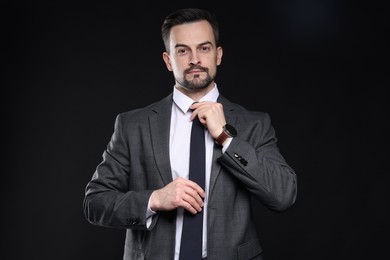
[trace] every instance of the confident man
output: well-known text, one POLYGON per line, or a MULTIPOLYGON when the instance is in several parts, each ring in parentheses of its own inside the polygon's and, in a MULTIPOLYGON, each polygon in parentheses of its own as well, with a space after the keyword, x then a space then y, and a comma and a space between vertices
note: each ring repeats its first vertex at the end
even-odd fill
POLYGON ((231 260, 238 259, 262 259, 262 250, 253 217, 251 198, 274 211, 283 212, 294 204, 297 192, 297 181, 295 172, 286 162, 278 149, 276 136, 267 113, 250 111, 239 105, 231 102, 221 95, 215 81, 217 69, 222 60, 223 51, 219 43, 219 29, 215 17, 206 10, 192 8, 175 11, 166 18, 162 26, 162 36, 166 50, 162 56, 168 70, 172 72, 175 80, 173 92, 163 99, 146 107, 119 114, 116 119, 114 132, 111 140, 103 154, 103 160, 98 166, 91 180, 87 185, 84 206, 86 218, 93 224, 126 229, 124 256, 125 260, 145 259, 168 260, 185 259, 231 260), (201 141, 194 142, 202 145, 202 152, 190 153, 194 145, 191 141, 192 125, 199 120, 201 124, 201 141), (190 173, 195 166, 197 174, 204 180, 193 180, 190 173), (197 162, 191 164, 192 157, 198 157, 197 162))

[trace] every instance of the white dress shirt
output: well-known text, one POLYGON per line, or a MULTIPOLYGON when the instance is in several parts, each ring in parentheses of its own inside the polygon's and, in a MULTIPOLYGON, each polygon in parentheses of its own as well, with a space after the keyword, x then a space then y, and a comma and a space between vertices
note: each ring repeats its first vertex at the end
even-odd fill
MULTIPOLYGON (((190 119, 192 113, 189 107, 197 100, 193 100, 178 90, 174 86, 173 95, 173 104, 171 117, 170 134, 170 162, 173 180, 179 177, 188 179, 189 175, 189 169, 190 139, 192 123, 190 119)), ((205 128, 206 160, 205 192, 206 194, 204 201, 203 212, 203 242, 202 253, 203 257, 207 257, 207 209, 209 184, 213 154, 214 140, 208 131, 205 128)), ((176 227, 175 260, 179 259, 183 220, 184 208, 178 208, 177 212, 176 227)), ((214 88, 202 98, 198 102, 207 101, 216 102, 219 94, 219 93, 216 83, 214 88)), ((148 208, 147 217, 149 217, 147 224, 148 227, 151 222, 151 216, 156 213, 148 208)), ((223 146, 223 152, 225 151, 231 140, 223 146)))

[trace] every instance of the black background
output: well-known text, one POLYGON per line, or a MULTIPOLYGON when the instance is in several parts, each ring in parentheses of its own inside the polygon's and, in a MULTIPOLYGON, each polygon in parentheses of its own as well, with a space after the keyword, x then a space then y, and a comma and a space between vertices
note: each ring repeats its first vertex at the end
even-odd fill
POLYGON ((232 101, 240 103, 249 109, 265 111, 271 115, 282 153, 298 174, 298 196, 295 206, 282 214, 271 212, 260 205, 256 205, 257 226, 267 260, 296 259, 375 259, 388 254, 389 183, 388 170, 388 151, 389 115, 387 111, 389 79, 389 9, 375 1, 360 4, 355 1, 293 0, 287 1, 257 1, 255 5, 242 1, 234 3, 171 2, 157 5, 147 2, 135 4, 92 4, 83 6, 64 2, 48 5, 2 4, 2 82, 3 146, 1 187, 2 259, 122 259, 125 230, 96 227, 85 221, 82 208, 85 186, 91 177, 111 136, 116 114, 155 102, 169 94, 175 82, 162 61, 163 44, 160 35, 160 25, 167 14, 177 8, 193 6, 208 8, 219 16, 224 57, 216 79, 221 93, 232 101))

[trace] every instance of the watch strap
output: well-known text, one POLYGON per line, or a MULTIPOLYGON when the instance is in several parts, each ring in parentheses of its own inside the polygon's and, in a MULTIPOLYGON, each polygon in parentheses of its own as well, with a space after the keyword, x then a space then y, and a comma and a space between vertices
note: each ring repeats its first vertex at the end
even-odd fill
POLYGON ((220 135, 216 138, 216 143, 221 146, 223 145, 223 144, 227 139, 228 138, 230 137, 226 132, 224 129, 223 130, 220 135))

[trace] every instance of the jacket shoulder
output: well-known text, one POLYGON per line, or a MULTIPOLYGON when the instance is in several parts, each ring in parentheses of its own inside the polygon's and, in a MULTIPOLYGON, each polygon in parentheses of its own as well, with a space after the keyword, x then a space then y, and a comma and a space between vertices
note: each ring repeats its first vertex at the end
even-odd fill
POLYGON ((161 114, 170 112, 170 111, 172 104, 172 94, 170 94, 163 99, 150 104, 143 107, 119 113, 116 117, 116 121, 120 121, 125 124, 128 123, 135 123, 135 122, 139 123, 143 122, 148 119, 150 115, 161 114))
POLYGON ((268 112, 262 111, 251 110, 244 106, 244 105, 240 104, 230 101, 224 97, 222 95, 219 100, 223 105, 225 110, 229 113, 233 114, 240 118, 244 120, 251 120, 248 122, 253 122, 253 120, 265 121, 269 121, 270 120, 270 116, 268 112))

